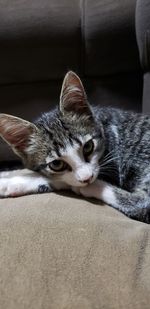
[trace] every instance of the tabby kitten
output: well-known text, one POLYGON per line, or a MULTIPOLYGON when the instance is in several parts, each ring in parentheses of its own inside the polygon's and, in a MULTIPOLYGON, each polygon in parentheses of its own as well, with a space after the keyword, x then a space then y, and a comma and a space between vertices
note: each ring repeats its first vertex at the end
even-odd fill
POLYGON ((143 222, 150 223, 150 117, 116 109, 110 108, 94 108, 90 107, 81 81, 77 75, 72 72, 68 72, 64 79, 61 92, 59 107, 52 111, 43 114, 34 124, 16 117, 4 114, 0 114, 0 135, 22 159, 24 164, 27 169, 22 171, 4 172, 0 174, 0 197, 18 196, 33 193, 41 193, 47 191, 66 189, 70 189, 86 197, 93 197, 106 203, 122 212, 129 217, 143 222))

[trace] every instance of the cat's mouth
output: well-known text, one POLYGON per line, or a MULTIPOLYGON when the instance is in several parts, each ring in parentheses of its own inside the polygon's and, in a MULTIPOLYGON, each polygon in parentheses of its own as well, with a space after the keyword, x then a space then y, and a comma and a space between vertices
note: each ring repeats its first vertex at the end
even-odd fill
POLYGON ((96 177, 92 176, 90 179, 84 182, 77 182, 79 183, 75 186, 80 187, 85 187, 91 184, 95 181, 96 177))

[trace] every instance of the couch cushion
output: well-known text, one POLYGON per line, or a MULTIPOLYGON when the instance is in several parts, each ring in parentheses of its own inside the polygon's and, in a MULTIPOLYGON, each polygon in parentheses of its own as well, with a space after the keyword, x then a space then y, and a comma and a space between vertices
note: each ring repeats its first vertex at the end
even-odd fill
POLYGON ((87 75, 92 76, 99 76, 117 73, 120 72, 136 71, 140 69, 139 59, 135 33, 135 12, 136 0, 114 0, 116 1, 108 0, 85 0, 84 22, 85 52, 85 70, 87 75))
POLYGON ((138 56, 138 51, 136 43, 134 17, 136 0, 118 0, 114 1, 110 0, 77 1, 63 0, 59 1, 54 0, 48 1, 49 0, 30 1, 9 0, 0 3, 0 69, 0 84, 35 81, 61 78, 69 68, 90 76, 99 76, 123 72, 136 71, 140 68, 138 56))
POLYGON ((69 196, 53 194, 36 195, 18 198, 1 200, 0 205, 0 308, 7 309, 64 309, 91 309, 95 308, 118 309, 149 309, 150 297, 150 230, 149 225, 131 220, 115 210, 107 206, 102 206, 98 203, 87 201, 69 196))
POLYGON ((22 1, 16 0, 9 0, 0 2, 0 83, 12 83, 52 79, 61 78, 66 70, 70 68, 77 70, 79 65, 80 41, 80 1, 60 0, 62 1, 50 0, 31 0, 22 1))

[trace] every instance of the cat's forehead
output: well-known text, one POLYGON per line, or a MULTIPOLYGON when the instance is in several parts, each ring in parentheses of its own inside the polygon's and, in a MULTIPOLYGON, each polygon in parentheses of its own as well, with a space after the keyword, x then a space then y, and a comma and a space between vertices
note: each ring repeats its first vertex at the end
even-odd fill
POLYGON ((73 156, 75 152, 76 152, 82 148, 85 143, 93 137, 89 133, 85 135, 77 135, 76 137, 72 137, 72 139, 68 138, 66 138, 63 140, 61 140, 61 144, 55 137, 51 144, 49 148, 49 152, 47 157, 46 160, 47 164, 51 159, 68 156, 73 156))
POLYGON ((67 115, 67 117, 60 114, 57 110, 57 109, 47 113, 43 114, 41 118, 38 119, 37 124, 39 127, 44 129, 46 134, 47 132, 51 137, 55 136, 62 139, 63 138, 64 138, 71 135, 69 134, 76 135, 84 135, 91 132, 94 128, 95 126, 93 121, 87 120, 87 117, 83 115, 76 115, 71 114, 67 115))
POLYGON ((65 155, 73 150, 81 148, 86 142, 92 138, 96 132, 95 129, 94 123, 90 123, 90 122, 85 120, 84 117, 68 118, 60 116, 60 114, 56 112, 52 112, 54 113, 44 114, 38 122, 38 126, 41 130, 42 134, 42 139, 45 146, 48 158, 48 162, 50 157, 55 158, 65 155))

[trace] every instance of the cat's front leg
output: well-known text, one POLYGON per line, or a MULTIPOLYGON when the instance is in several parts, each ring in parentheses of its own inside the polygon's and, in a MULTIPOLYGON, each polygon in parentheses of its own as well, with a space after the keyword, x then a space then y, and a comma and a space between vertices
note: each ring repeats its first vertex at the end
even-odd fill
POLYGON ((136 188, 134 192, 129 192, 100 180, 96 180, 95 182, 85 187, 81 188, 80 187, 80 192, 83 196, 88 197, 92 197, 101 200, 116 209, 120 211, 129 217, 136 220, 142 221, 146 223, 150 224, 150 201, 149 194, 142 188, 136 188))
POLYGON ((84 187, 81 187, 80 190, 81 195, 84 195, 82 196, 90 198, 95 198, 99 200, 101 200, 109 204, 114 204, 115 200, 115 195, 113 191, 113 187, 107 183, 101 180, 99 180, 97 179, 96 181, 84 187))
POLYGON ((53 190, 52 189, 47 178, 40 175, 38 173, 26 170, 24 170, 18 171, 20 170, 12 172, 7 172, 7 174, 3 173, 0 176, 0 196, 1 198, 10 197, 16 197, 37 193, 41 193, 50 192, 53 190))

